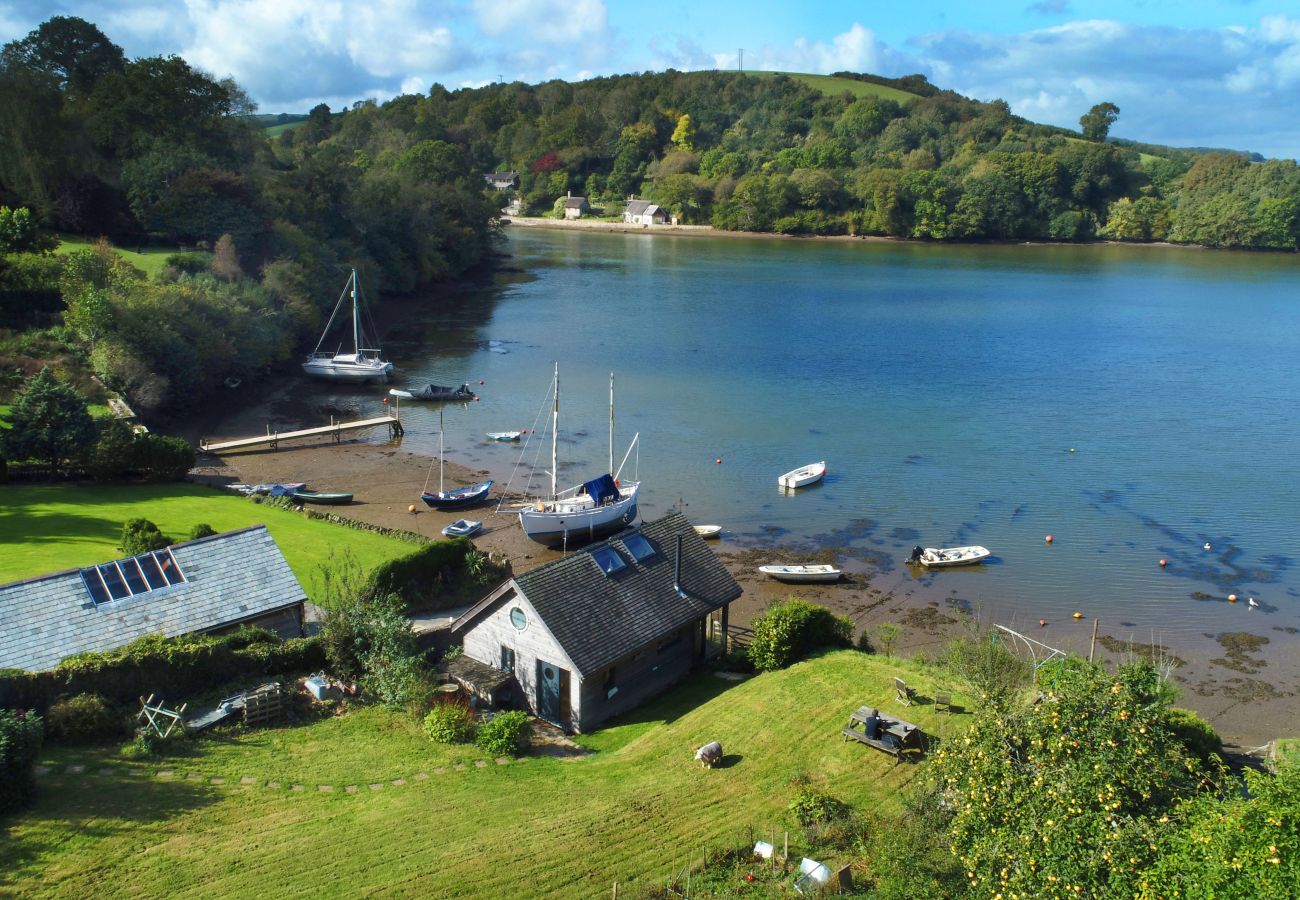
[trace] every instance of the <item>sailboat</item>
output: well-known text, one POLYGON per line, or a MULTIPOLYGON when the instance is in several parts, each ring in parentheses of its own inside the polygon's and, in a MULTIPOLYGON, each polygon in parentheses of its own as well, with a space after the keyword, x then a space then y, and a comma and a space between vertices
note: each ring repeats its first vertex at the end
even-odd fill
POLYGON ((393 370, 393 364, 382 358, 382 351, 378 348, 368 348, 364 346, 368 339, 362 328, 357 272, 353 269, 316 347, 302 365, 304 371, 310 375, 335 381, 354 382, 364 382, 376 379, 386 380, 393 370), (335 352, 322 351, 321 347, 350 293, 352 304, 352 335, 351 352, 343 352, 342 344, 335 352))
MULTIPOLYGON (((616 532, 632 524, 638 516, 637 499, 640 483, 619 481, 613 465, 613 427, 614 421, 613 374, 610 378, 610 450, 609 473, 562 492, 556 490, 559 395, 558 364, 556 364, 553 387, 551 466, 551 492, 549 498, 540 500, 520 511, 520 523, 526 535, 533 540, 549 546, 564 546, 592 541, 616 532)), ((623 464, 639 437, 639 433, 629 446, 623 464)))
POLYGON ((490 480, 469 486, 446 491, 443 482, 444 463, 443 458, 443 442, 442 413, 440 410, 439 491, 435 493, 424 490, 421 495, 422 501, 431 508, 443 510, 465 508, 483 501, 487 496, 494 482, 490 480))

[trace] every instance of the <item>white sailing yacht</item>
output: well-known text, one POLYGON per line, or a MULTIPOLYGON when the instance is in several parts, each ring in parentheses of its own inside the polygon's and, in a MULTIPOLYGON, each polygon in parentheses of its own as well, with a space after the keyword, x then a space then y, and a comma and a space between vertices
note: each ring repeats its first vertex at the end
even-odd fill
POLYGON ((639 436, 634 437, 616 473, 613 467, 613 425, 614 419, 613 374, 610 378, 610 473, 559 493, 556 489, 559 390, 558 362, 554 368, 551 463, 551 491, 549 499, 540 500, 520 511, 520 523, 526 535, 535 541, 551 546, 564 546, 589 542, 626 528, 636 520, 638 514, 637 499, 640 483, 619 481, 618 476, 639 436))
POLYGON ((316 347, 302 365, 304 371, 310 375, 335 381, 364 382, 376 379, 386 379, 393 371, 393 364, 382 358, 382 351, 378 348, 368 348, 364 346, 368 339, 362 328, 357 272, 353 269, 316 347), (343 352, 342 344, 335 352, 321 351, 321 347, 350 292, 352 303, 352 339, 351 352, 343 352))

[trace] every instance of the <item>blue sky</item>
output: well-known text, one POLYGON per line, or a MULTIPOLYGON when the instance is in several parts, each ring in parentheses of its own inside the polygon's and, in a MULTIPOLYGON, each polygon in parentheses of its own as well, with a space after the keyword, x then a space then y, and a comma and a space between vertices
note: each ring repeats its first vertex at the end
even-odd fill
POLYGON ((1076 127, 1079 116, 1098 101, 1114 101, 1122 110, 1114 135, 1180 146, 1232 147, 1292 159, 1300 151, 1300 0, 1023 0, 935 0, 832 2, 621 0, 186 0, 165 3, 137 0, 0 0, 0 42, 21 37, 51 15, 76 15, 94 22, 132 57, 174 52, 216 76, 234 76, 266 112, 301 112, 322 101, 337 109, 362 99, 425 91, 436 81, 452 89, 504 79, 530 82, 649 70, 734 68, 743 47, 745 67, 823 73, 848 69, 890 75, 924 72, 934 83, 980 99, 1004 98, 1016 113, 1036 121, 1076 127))

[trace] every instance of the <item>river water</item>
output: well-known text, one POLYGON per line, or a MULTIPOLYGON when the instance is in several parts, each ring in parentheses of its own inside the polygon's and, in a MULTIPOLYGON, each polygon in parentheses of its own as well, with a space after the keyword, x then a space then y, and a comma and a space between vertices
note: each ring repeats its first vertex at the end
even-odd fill
MULTIPOLYGON (((680 504, 694 522, 723 524, 731 547, 845 548, 839 562, 887 590, 982 609, 1001 622, 1065 621, 1077 609, 1143 639, 1184 646, 1216 633, 1245 630, 1271 637, 1271 653, 1295 644, 1300 620, 1300 502, 1300 259, 1293 255, 1235 254, 1159 247, 952 246, 658 236, 513 229, 507 242, 509 264, 492 282, 437 299, 390 330, 385 345, 398 368, 396 385, 473 383, 482 401, 444 409, 447 455, 522 489, 530 468, 548 468, 549 442, 535 439, 526 449, 486 442, 484 432, 544 427, 552 364, 560 362, 562 487, 602 473, 608 463, 608 376, 616 375, 615 467, 635 432, 641 437, 622 476, 642 479, 642 513, 650 518, 680 504), (994 557, 980 568, 916 573, 902 562, 913 546, 986 545, 994 557), (823 458, 830 471, 822 484, 790 496, 779 491, 778 474, 823 458)), ((437 408, 405 404, 406 447, 437 455, 437 408)))

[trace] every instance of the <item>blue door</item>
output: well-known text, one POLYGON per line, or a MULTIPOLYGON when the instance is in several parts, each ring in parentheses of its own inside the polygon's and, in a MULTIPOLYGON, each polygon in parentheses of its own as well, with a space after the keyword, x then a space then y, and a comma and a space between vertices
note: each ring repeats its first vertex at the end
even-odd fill
POLYGON ((560 722, 561 696, 561 670, 556 666, 539 659, 537 663, 538 675, 537 683, 538 687, 537 707, 539 716, 553 722, 560 722))

